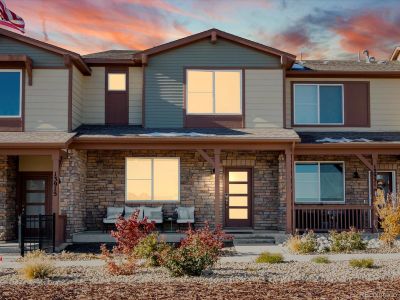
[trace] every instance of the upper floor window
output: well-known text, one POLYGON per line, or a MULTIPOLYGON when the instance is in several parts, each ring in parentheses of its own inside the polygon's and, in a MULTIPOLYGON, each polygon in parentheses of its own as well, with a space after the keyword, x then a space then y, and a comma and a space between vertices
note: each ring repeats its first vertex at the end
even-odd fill
POLYGON ((236 115, 242 113, 242 72, 239 70, 187 70, 187 101, 186 110, 187 114, 227 115, 236 115))
POLYGON ((0 70, 0 94, 1 92, 0 101, 0 117, 20 117, 21 115, 22 84, 22 71, 18 70, 0 70))
POLYGON ((296 203, 313 203, 326 202, 330 203, 335 202, 345 202, 344 192, 345 190, 344 186, 345 184, 344 173, 344 162, 296 162, 295 167, 295 199, 296 203))
POLYGON ((108 91, 126 91, 126 73, 108 73, 108 91))
POLYGON ((131 157, 126 159, 126 201, 179 201, 180 181, 179 162, 179 158, 137 158, 131 157))
POLYGON ((294 125, 313 125, 317 124, 326 125, 344 125, 344 101, 343 84, 294 84, 294 125))

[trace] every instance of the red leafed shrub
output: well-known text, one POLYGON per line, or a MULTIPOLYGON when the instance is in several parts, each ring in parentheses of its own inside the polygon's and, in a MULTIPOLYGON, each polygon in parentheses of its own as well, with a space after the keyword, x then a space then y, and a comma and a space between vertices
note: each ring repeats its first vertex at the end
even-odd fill
POLYGON ((136 245, 144 238, 155 229, 154 223, 148 223, 146 218, 138 220, 139 211, 137 211, 127 220, 122 217, 119 218, 116 224, 116 231, 112 231, 111 234, 116 240, 116 244, 110 252, 105 245, 101 245, 102 258, 106 260, 108 271, 114 275, 128 275, 133 273, 136 265, 136 258, 133 251, 136 245))
POLYGON ((185 233, 187 234, 186 238, 182 240, 178 248, 169 250, 164 252, 161 263, 169 270, 172 276, 181 276, 185 275, 200 276, 204 270, 214 265, 218 261, 223 245, 223 241, 226 240, 232 239, 232 237, 225 234, 219 225, 215 230, 210 230, 208 223, 206 223, 205 227, 198 230, 194 230, 190 228, 185 233))
POLYGON ((117 245, 115 246, 114 251, 124 254, 131 254, 134 248, 139 242, 143 238, 147 236, 150 232, 154 231, 155 227, 155 223, 148 223, 147 217, 141 220, 138 220, 139 211, 137 211, 127 220, 122 217, 120 217, 116 224, 116 231, 112 231, 111 234, 116 240, 117 245))

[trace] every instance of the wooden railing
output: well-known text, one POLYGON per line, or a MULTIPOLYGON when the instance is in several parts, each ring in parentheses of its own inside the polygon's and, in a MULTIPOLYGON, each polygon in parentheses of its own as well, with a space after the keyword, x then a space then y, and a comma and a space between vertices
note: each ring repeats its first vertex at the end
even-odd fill
POLYGON ((371 231, 372 227, 372 221, 371 217, 373 212, 371 206, 365 205, 295 205, 294 210, 294 229, 301 232, 308 230, 312 230, 316 232, 326 232, 331 230, 335 230, 339 231, 348 230, 351 228, 355 228, 359 230, 371 231))

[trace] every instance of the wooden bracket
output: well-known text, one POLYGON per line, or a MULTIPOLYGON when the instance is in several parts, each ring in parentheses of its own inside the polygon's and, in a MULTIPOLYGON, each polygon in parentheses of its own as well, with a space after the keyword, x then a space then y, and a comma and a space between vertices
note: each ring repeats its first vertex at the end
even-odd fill
POLYGON ((146 66, 148 62, 148 56, 146 54, 142 54, 141 58, 142 64, 146 66))
MULTIPOLYGON (((356 154, 356 155, 364 164, 370 171, 374 171, 375 167, 374 169, 374 164, 372 164, 361 154, 356 154)), ((373 161, 374 159, 374 153, 373 155, 373 161)))
POLYGON ((199 149, 197 150, 202 157, 214 168, 215 168, 215 163, 213 159, 203 150, 201 149, 199 149))

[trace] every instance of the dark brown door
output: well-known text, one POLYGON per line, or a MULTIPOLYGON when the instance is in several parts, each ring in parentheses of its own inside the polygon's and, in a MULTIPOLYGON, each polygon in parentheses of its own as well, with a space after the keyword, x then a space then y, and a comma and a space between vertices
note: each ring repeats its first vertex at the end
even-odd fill
POLYGON ((51 213, 51 182, 52 174, 50 173, 45 172, 41 173, 21 173, 21 206, 24 210, 27 215, 37 215, 42 214, 42 215, 51 213))
POLYGON ((124 68, 108 67, 106 70, 106 78, 105 109, 105 123, 108 125, 127 125, 129 122, 129 86, 128 84, 129 80, 128 76, 129 76, 128 68, 124 68))
POLYGON ((228 227, 252 227, 252 169, 246 168, 227 168, 225 171, 225 225, 228 227))

